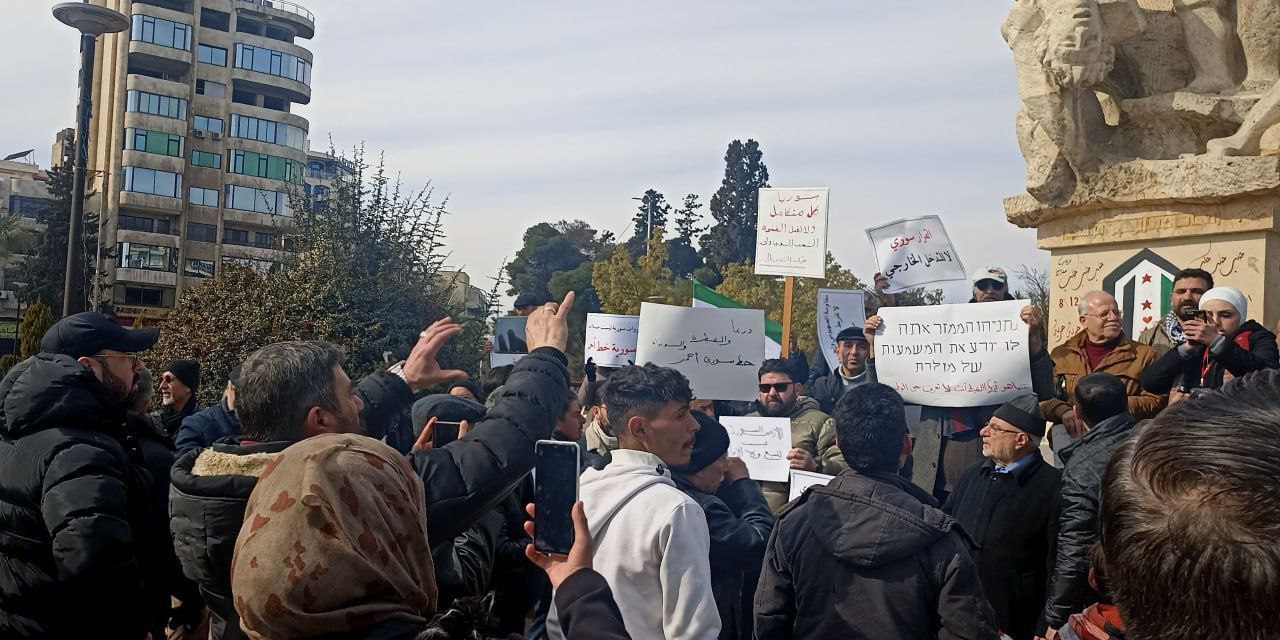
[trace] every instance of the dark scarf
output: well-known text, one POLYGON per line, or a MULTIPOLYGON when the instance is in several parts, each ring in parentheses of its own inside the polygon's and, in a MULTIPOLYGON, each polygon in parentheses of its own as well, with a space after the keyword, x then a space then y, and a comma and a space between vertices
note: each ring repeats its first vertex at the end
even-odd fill
POLYGON ((186 406, 179 410, 175 410, 172 405, 164 405, 158 415, 162 427, 166 435, 171 438, 175 436, 182 423, 185 418, 192 415, 198 411, 198 404, 193 393, 186 406))

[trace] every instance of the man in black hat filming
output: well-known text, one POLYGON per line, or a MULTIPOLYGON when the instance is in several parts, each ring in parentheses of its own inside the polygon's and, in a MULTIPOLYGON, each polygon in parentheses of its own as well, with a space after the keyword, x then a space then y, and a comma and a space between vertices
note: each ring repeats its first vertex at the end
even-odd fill
POLYGON ((125 429, 126 401, 143 366, 136 354, 152 347, 158 339, 158 329, 128 330, 98 312, 85 312, 61 319, 44 334, 40 353, 12 368, 0 383, 0 573, 0 638, 49 637, 142 638, 154 624, 137 604, 144 593, 135 534, 145 526, 150 477, 142 465, 137 445, 125 429))
POLYGON ((1042 459, 1038 447, 1045 433, 1046 422, 1036 396, 1030 394, 1014 398, 999 407, 980 432, 985 461, 972 467, 960 477, 943 510, 957 520, 979 547, 974 553, 984 591, 995 612, 1001 630, 1015 640, 1032 640, 1046 590, 1061 473, 1042 459))

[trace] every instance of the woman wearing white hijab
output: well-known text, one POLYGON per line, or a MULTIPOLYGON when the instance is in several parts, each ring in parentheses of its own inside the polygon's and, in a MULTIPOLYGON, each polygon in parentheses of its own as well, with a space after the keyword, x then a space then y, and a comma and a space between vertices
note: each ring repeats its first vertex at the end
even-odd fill
POLYGON ((1280 352, 1277 348, 1276 335, 1253 320, 1247 320, 1248 302, 1244 294, 1234 287, 1216 287, 1206 292, 1200 299, 1199 308, 1205 314, 1203 319, 1183 320, 1182 325, 1187 341, 1176 349, 1171 350, 1147 368, 1140 379, 1144 388, 1151 393, 1187 393, 1196 388, 1216 389, 1221 386, 1229 374, 1233 379, 1258 370, 1280 368, 1280 352))

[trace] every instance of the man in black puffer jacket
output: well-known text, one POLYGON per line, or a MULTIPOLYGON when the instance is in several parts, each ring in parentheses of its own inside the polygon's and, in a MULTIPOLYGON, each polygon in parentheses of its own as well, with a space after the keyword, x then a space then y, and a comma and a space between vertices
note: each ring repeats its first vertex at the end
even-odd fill
MULTIPOLYGON (((175 544, 186 574, 198 583, 212 613, 211 638, 242 638, 230 591, 230 565, 249 495, 278 453, 300 439, 323 433, 361 431, 376 439, 398 422, 412 399, 406 384, 401 398, 378 394, 365 403, 341 368, 341 350, 324 342, 270 344, 249 357, 242 369, 236 407, 248 439, 240 446, 219 445, 184 455, 174 466, 171 506, 175 544)), ((422 479, 425 488, 429 541, 451 540, 468 529, 506 495, 534 466, 534 442, 549 437, 554 423, 569 400, 567 360, 563 353, 567 338, 566 316, 573 303, 571 293, 559 311, 550 303, 530 317, 526 331, 531 353, 519 362, 485 418, 467 436, 444 447, 410 453, 409 460, 422 479)), ((462 329, 446 318, 428 328, 406 362, 402 373, 415 388, 427 388, 466 377, 464 372, 440 370, 435 354, 462 329)), ((393 384, 383 375, 378 384, 393 384)))
POLYGON ((1126 387, 1118 378, 1105 373, 1094 373, 1081 378, 1075 389, 1076 406, 1090 430, 1058 454, 1064 466, 1060 496, 1060 508, 1056 539, 1056 559, 1052 558, 1047 600, 1039 632, 1043 635, 1046 626, 1056 630, 1062 627, 1072 614, 1079 613, 1096 601, 1089 584, 1090 556, 1094 543, 1099 539, 1100 523, 1099 517, 1103 475, 1116 448, 1133 434, 1136 419, 1129 413, 1126 387))
POLYGON ((138 444, 125 427, 125 401, 142 366, 135 353, 151 348, 158 338, 158 330, 129 331, 100 313, 87 312, 60 319, 44 335, 41 353, 15 366, 0 383, 0 638, 126 638, 141 640, 156 623, 140 603, 144 590, 143 554, 154 552, 140 545, 147 528, 151 477, 143 465, 138 444))

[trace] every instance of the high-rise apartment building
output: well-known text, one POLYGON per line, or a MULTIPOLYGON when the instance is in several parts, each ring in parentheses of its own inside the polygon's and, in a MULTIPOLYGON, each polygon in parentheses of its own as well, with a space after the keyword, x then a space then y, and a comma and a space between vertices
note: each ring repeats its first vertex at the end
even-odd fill
POLYGON ((293 112, 294 106, 310 102, 312 53, 296 43, 314 36, 314 16, 306 8, 286 0, 92 0, 129 16, 131 29, 102 38, 94 71, 94 107, 88 166, 91 179, 89 209, 103 212, 102 242, 116 249, 101 261, 107 277, 100 282, 99 298, 111 300, 122 322, 143 315, 154 318, 185 289, 213 276, 223 263, 238 262, 267 270, 282 259, 282 229, 291 222, 290 195, 303 193, 308 159, 308 121, 293 112))

